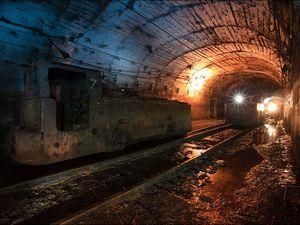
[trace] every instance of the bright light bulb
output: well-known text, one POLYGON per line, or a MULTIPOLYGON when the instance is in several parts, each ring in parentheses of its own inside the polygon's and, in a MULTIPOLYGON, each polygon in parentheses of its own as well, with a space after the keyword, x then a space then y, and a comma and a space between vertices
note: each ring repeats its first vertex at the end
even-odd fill
POLYGON ((208 68, 204 68, 199 70, 195 73, 194 73, 189 82, 189 86, 195 91, 197 92, 198 91, 203 87, 208 78, 212 75, 212 71, 208 68))
POLYGON ((237 94, 234 98, 235 102, 237 102, 239 104, 243 102, 244 101, 244 97, 240 94, 237 94))
POLYGON ((268 112, 274 112, 278 110, 278 108, 277 104, 271 102, 271 103, 268 104, 267 108, 268 112))
POLYGON ((271 99, 272 98, 268 98, 264 99, 264 104, 268 104, 271 99))
POLYGON ((263 103, 258 103, 257 106, 257 111, 265 111, 265 107, 263 103))

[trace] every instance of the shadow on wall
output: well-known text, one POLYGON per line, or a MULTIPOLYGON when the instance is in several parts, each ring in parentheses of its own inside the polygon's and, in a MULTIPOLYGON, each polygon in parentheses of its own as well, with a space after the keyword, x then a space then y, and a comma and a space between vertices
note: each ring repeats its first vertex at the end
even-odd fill
POLYGON ((285 91, 284 112, 284 116, 285 124, 288 130, 291 135, 293 140, 294 150, 295 155, 297 164, 297 169, 300 176, 300 79, 296 80, 293 85, 286 87, 285 91))
POLYGON ((224 99, 221 97, 210 97, 212 98, 207 97, 205 98, 203 97, 200 102, 190 102, 191 106, 192 114, 192 120, 207 119, 224 119, 225 117, 224 104, 224 99))
POLYGON ((0 85, 1 83, 0 90, 0 163, 4 158, 5 150, 4 146, 5 138, 8 132, 15 126, 19 125, 20 121, 20 99, 23 94, 24 90, 24 67, 12 64, 9 64, 0 60, 0 85))
POLYGON ((19 108, 20 104, 19 105, 20 99, 20 94, 19 94, 15 92, 5 92, 7 93, 0 92, 0 110, 1 108, 0 115, 0 163, 5 157, 5 139, 9 131, 14 127, 19 124, 19 118, 20 118, 19 114, 20 110, 19 108))
POLYGON ((206 119, 210 119, 210 110, 209 105, 205 106, 207 105, 191 105, 192 115, 192 120, 206 119))

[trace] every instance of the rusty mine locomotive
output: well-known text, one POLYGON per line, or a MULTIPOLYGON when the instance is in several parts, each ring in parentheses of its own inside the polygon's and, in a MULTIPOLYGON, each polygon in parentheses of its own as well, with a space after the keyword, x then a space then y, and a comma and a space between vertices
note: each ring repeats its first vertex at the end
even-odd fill
POLYGON ((36 68, 36 88, 32 87, 34 82, 31 71, 25 79, 25 94, 22 100, 22 113, 21 117, 22 125, 11 132, 9 139, 9 155, 15 161, 22 164, 35 165, 44 165, 101 152, 109 152, 123 149, 124 147, 141 141, 159 139, 172 136, 182 135, 191 130, 190 116, 191 112, 190 105, 176 101, 152 98, 123 96, 110 96, 103 93, 101 74, 97 71, 58 64, 47 64, 36 68))

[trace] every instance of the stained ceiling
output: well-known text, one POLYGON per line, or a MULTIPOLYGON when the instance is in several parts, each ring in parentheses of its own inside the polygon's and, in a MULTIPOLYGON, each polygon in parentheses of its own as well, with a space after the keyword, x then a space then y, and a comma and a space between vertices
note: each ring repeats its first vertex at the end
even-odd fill
POLYGON ((228 79, 248 77, 257 77, 269 80, 279 85, 281 81, 282 62, 278 49, 278 37, 276 33, 277 24, 274 18, 272 1, 264 0, 223 1, 203 0, 154 0, 138 0, 48 1, 31 1, 0 1, 0 50, 1 76, 7 75, 3 65, 15 65, 20 66, 30 64, 36 53, 44 55, 50 61, 56 60, 61 62, 99 70, 104 72, 105 80, 120 88, 136 90, 142 95, 152 95, 185 100, 187 96, 196 96, 200 90, 209 90, 221 84, 228 79), (201 79, 205 81, 195 86, 190 82, 197 82, 201 79))

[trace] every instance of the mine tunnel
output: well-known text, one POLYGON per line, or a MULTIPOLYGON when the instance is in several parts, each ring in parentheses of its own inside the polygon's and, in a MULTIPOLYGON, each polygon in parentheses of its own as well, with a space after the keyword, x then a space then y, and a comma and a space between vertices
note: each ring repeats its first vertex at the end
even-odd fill
POLYGON ((242 224, 300 224, 300 185, 299 181, 300 161, 300 53, 300 2, 295 0, 62 0, 0 0, 0 215, 0 224, 242 224))

